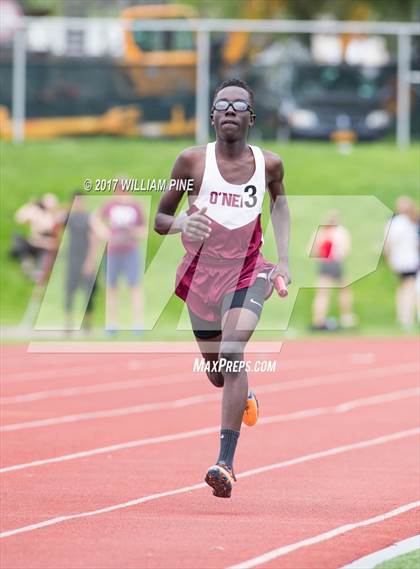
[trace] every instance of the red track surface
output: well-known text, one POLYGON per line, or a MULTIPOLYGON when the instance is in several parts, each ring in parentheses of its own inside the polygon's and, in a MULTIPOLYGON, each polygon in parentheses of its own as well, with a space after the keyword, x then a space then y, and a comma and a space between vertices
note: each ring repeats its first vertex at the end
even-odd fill
POLYGON ((402 513, 391 511, 419 500, 419 438, 418 348, 415 340, 333 340, 286 343, 280 355, 254 355, 250 359, 278 359, 277 373, 251 374, 251 383, 258 395, 263 413, 257 428, 243 428, 235 466, 240 475, 231 500, 216 499, 202 482, 206 468, 214 461, 218 448, 219 392, 200 374, 192 373, 192 355, 114 355, 28 354, 23 347, 5 347, 2 396, 2 568, 21 568, 208 568, 229 567, 254 559, 248 566, 287 568, 335 568, 419 532, 419 508, 411 507, 402 513), (304 540, 364 519, 372 522, 333 537, 318 537, 308 546, 304 540), (370 520, 390 512, 388 519, 370 520), (261 556, 274 550, 273 559, 261 556), (294 543, 292 552, 283 548, 294 543))

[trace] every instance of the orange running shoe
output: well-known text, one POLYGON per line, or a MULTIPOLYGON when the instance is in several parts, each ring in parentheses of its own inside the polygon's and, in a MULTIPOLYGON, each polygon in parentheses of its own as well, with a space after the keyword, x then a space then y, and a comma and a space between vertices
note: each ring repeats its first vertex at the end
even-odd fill
POLYGON ((254 393, 255 392, 250 391, 248 395, 247 404, 243 416, 242 422, 248 426, 254 426, 257 422, 259 414, 259 406, 258 401, 254 393))
POLYGON ((209 486, 213 488, 213 495, 217 497, 226 498, 230 498, 233 486, 236 479, 234 472, 226 463, 218 463, 215 465, 210 467, 207 472, 205 477, 205 481, 209 486))

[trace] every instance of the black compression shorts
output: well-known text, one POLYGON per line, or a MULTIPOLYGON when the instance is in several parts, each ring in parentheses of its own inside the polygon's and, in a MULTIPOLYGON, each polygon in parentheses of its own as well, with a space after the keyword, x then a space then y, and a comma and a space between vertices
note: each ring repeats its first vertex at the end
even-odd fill
POLYGON ((189 309, 190 318, 194 335, 197 339, 206 340, 214 339, 222 333, 222 327, 221 323, 224 315, 227 311, 233 308, 245 308, 250 310, 256 314, 259 318, 262 310, 266 294, 267 286, 267 279, 258 277, 252 286, 240 289, 226 294, 223 299, 221 307, 221 312, 220 319, 216 321, 208 321, 200 318, 189 309))

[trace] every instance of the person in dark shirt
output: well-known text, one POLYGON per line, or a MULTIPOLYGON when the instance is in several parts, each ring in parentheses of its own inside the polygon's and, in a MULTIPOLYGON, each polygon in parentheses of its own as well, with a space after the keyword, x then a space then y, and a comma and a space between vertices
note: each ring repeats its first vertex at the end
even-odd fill
POLYGON ((74 297, 77 289, 83 289, 87 298, 86 311, 83 326, 85 330, 90 330, 94 297, 96 292, 95 275, 95 256, 97 239, 91 221, 91 215, 86 209, 85 198, 81 191, 75 191, 73 205, 67 219, 66 226, 69 240, 67 254, 67 265, 65 295, 66 330, 70 331, 73 327, 72 320, 74 297))

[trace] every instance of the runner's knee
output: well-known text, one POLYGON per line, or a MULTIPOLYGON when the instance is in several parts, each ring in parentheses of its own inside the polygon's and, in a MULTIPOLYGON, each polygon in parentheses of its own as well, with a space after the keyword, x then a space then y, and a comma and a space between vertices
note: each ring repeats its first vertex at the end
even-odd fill
POLYGON ((210 381, 215 387, 222 388, 224 385, 224 379, 223 375, 221 371, 217 371, 213 372, 214 371, 207 371, 207 376, 210 381))
POLYGON ((224 340, 221 344, 219 355, 219 360, 221 363, 221 370, 226 373, 236 375, 244 370, 243 369, 244 354, 243 343, 231 340, 224 340))

